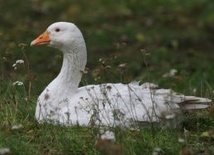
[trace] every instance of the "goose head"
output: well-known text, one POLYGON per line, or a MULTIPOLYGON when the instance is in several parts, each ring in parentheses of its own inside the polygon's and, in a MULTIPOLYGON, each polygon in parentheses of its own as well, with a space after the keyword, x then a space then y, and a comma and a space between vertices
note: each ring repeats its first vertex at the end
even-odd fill
POLYGON ((31 46, 46 45, 55 48, 59 50, 63 53, 63 60, 61 69, 59 75, 49 84, 48 89, 55 90, 53 91, 58 90, 59 86, 65 90, 73 90, 77 89, 77 88, 82 76, 82 72, 85 68, 85 67, 87 60, 87 54, 85 42, 81 32, 77 26, 75 24, 67 22, 57 22, 52 24, 47 28, 45 32, 40 35, 34 40, 31 42, 31 46))
POLYGON ((86 50, 84 38, 83 37, 81 32, 77 27, 75 24, 67 22, 56 22, 49 26, 45 32, 41 34, 41 35, 31 42, 31 46, 46 45, 57 49, 63 52, 69 52, 76 51, 76 49, 86 50))

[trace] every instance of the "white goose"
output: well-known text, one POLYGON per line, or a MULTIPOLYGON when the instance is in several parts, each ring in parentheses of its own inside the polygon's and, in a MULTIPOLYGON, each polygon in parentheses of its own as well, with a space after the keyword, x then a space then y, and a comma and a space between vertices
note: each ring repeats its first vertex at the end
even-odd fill
POLYGON ((37 38, 31 42, 31 45, 42 45, 44 44, 57 49, 63 53, 63 62, 61 70, 59 74, 45 89, 41 94, 38 99, 35 116, 39 122, 46 122, 57 123, 67 125, 79 124, 80 125, 88 125, 91 123, 98 125, 106 125, 110 126, 121 125, 130 126, 137 122, 161 122, 162 119, 169 119, 171 118, 176 119, 182 114, 181 109, 201 109, 209 107, 210 99, 191 96, 186 96, 176 93, 169 89, 157 89, 157 85, 148 83, 141 85, 137 83, 121 84, 122 83, 113 84, 109 83, 98 85, 89 85, 78 88, 87 59, 87 54, 85 42, 81 32, 73 23, 65 22, 58 22, 49 26, 46 31, 37 38))

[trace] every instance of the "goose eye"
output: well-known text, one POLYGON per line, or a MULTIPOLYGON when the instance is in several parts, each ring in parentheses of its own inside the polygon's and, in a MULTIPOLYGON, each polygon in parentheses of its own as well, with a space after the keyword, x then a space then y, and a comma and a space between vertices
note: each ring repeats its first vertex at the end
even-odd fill
POLYGON ((56 27, 55 32, 59 32, 60 30, 61 29, 57 28, 56 27))

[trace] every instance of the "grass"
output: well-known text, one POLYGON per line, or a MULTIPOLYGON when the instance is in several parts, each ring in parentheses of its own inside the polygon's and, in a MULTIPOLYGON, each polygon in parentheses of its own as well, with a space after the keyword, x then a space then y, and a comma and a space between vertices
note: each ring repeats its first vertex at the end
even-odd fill
POLYGON ((180 2, 169 0, 160 0, 156 2, 145 0, 140 2, 135 0, 117 1, 100 1, 94 0, 89 3, 82 1, 64 1, 54 2, 48 0, 44 1, 18 2, 8 1, 2 2, 1 11, 0 41, 1 45, 0 79, 0 153, 2 148, 10 148, 9 154, 39 154, 56 154, 60 155, 71 154, 153 154, 154 150, 160 148, 159 154, 198 154, 203 151, 207 155, 213 154, 213 127, 214 122, 212 110, 187 115, 183 123, 183 129, 165 130, 153 128, 135 131, 115 129, 117 138, 115 142, 107 142, 96 139, 96 130, 92 128, 55 126, 50 124, 38 124, 34 118, 35 109, 37 97, 44 88, 58 73, 62 58, 60 53, 46 47, 32 48, 28 46, 30 41, 43 31, 51 22, 62 20, 75 22, 83 32, 88 48, 88 63, 89 73, 84 75, 81 85, 93 83, 114 82, 127 82, 137 79, 137 80, 154 82, 165 88, 171 88, 182 93, 207 97, 213 99, 214 71, 213 21, 214 17, 212 1, 206 0, 200 0, 180 2), (163 78, 162 75, 174 68, 178 70, 175 77, 163 78), (17 64, 17 71, 11 66, 19 59, 25 60, 25 64, 17 64), (18 86, 13 86, 14 81, 22 81, 24 85, 18 86), (111 69, 103 68, 103 64, 110 65, 111 69), (125 68, 118 67, 118 65, 127 63, 125 68), (21 125, 17 130, 12 128, 21 125), (179 138, 184 142, 178 142, 179 138))

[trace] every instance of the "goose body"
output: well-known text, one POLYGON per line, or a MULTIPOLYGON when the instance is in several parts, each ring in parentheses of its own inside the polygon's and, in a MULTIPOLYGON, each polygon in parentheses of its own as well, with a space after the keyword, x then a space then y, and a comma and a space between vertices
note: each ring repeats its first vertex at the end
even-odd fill
POLYGON ((94 124, 99 125, 106 125, 110 126, 121 125, 130 126, 137 122, 160 122, 162 118, 166 119, 171 118, 176 119, 182 116, 182 109, 200 109, 207 108, 211 100, 206 98, 202 98, 193 96, 187 96, 176 93, 170 89, 158 89, 157 85, 150 83, 145 83, 140 85, 136 82, 126 84, 118 83, 116 84, 108 83, 97 85, 89 85, 77 88, 82 76, 82 72, 85 67, 87 59, 87 54, 85 42, 81 32, 73 23, 63 22, 58 22, 49 26, 45 32, 33 41, 32 40, 31 45, 38 45, 45 44, 51 47, 57 48, 59 50, 63 53, 63 61, 61 70, 59 74, 45 89, 38 98, 35 116, 39 122, 51 122, 57 124, 71 125, 75 124, 84 125, 94 124))

